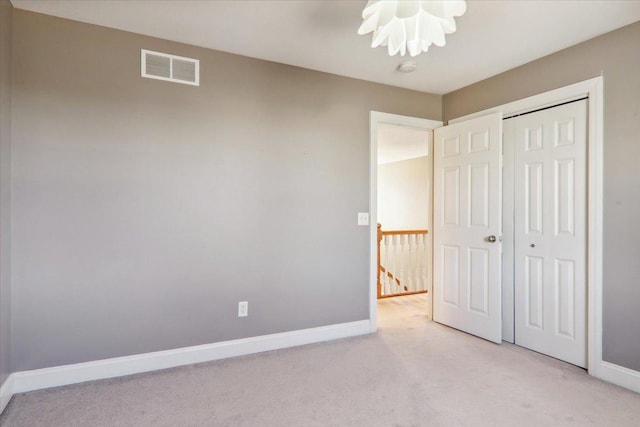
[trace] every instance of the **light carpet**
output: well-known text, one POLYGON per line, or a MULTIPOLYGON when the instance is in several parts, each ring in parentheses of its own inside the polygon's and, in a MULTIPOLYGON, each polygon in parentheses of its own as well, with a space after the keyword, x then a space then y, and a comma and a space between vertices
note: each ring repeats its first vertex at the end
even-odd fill
POLYGON ((0 418, 0 426, 48 426, 301 426, 640 426, 640 395, 590 377, 582 369, 513 345, 497 345, 426 320, 426 299, 422 295, 388 299, 379 303, 379 332, 375 334, 120 378, 93 382, 15 395, 0 418))

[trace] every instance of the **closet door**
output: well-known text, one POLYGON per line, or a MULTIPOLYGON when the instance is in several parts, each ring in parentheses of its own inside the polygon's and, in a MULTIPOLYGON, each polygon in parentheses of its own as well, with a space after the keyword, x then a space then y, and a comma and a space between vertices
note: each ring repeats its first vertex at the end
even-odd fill
POLYGON ((512 119, 515 158, 514 165, 514 210, 515 343, 582 367, 587 367, 586 326, 587 322, 586 299, 587 292, 586 275, 586 163, 587 101, 583 100, 518 117, 512 119))

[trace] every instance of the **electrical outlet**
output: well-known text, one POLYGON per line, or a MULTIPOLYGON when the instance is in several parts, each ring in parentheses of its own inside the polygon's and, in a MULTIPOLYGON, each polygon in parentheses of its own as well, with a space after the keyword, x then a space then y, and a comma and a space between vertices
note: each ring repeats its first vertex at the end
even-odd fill
POLYGON ((248 315, 248 301, 242 301, 238 303, 238 317, 247 317, 248 315))
POLYGON ((359 212, 358 215, 358 225, 361 226, 365 226, 369 225, 369 213, 367 212, 359 212))

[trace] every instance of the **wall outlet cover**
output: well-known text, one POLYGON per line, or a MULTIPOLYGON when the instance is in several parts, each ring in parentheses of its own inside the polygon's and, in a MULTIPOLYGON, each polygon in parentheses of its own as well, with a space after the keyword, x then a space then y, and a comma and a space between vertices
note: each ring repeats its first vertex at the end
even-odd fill
POLYGON ((242 301, 238 303, 238 317, 247 317, 248 315, 248 301, 242 301))

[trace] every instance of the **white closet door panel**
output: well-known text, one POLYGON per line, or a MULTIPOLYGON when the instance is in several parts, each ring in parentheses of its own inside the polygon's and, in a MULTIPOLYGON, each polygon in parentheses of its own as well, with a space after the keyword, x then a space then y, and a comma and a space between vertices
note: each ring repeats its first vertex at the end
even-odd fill
POLYGON ((525 263, 524 267, 525 271, 524 279, 525 289, 525 297, 526 325, 529 328, 542 330, 544 326, 544 319, 543 310, 544 304, 543 299, 544 277, 544 259, 541 257, 529 256, 525 256, 525 263))
POLYGON ((515 314, 515 343, 586 368, 587 358, 586 327, 586 159, 587 101, 583 100, 510 119, 515 153, 514 174, 515 213, 514 240, 515 314))

